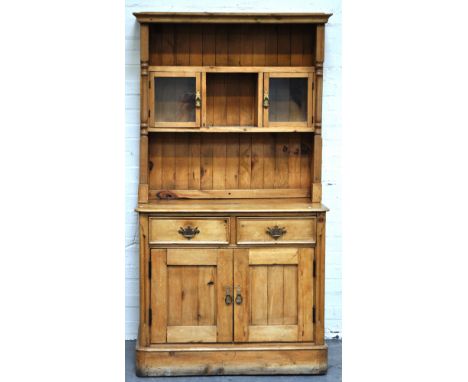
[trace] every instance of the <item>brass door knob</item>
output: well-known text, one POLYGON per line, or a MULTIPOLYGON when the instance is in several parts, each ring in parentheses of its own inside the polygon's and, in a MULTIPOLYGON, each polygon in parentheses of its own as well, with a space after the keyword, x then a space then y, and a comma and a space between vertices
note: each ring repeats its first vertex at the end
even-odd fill
POLYGON ((264 93, 263 105, 266 109, 267 108, 269 107, 269 97, 268 93, 264 93))
POLYGON ((198 108, 202 107, 201 106, 201 96, 199 91, 196 92, 195 102, 195 106, 198 108))
POLYGON ((180 227, 180 229, 178 231, 179 235, 180 234, 189 240, 196 236, 196 235, 200 233, 200 232, 198 229, 198 227, 192 228, 190 225, 186 227, 180 227))

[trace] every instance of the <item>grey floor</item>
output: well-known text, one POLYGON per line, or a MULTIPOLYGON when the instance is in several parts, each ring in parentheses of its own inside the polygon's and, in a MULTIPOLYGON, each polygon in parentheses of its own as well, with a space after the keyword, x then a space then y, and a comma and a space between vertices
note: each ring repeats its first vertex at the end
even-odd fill
POLYGON ((201 377, 197 376, 191 377, 154 377, 138 378, 135 374, 135 341, 126 341, 126 382, 142 381, 145 382, 155 381, 188 382, 242 382, 281 382, 285 381, 298 382, 335 382, 342 381, 342 344, 341 340, 331 340, 327 342, 329 349, 329 367, 326 375, 316 376, 217 376, 201 377))

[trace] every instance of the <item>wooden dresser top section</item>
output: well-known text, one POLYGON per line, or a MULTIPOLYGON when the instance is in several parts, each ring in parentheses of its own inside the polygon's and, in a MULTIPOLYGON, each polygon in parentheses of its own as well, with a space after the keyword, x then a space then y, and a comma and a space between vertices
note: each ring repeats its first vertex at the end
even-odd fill
POLYGON ((265 213, 263 212, 273 213, 322 212, 328 211, 327 207, 320 203, 311 203, 309 198, 295 198, 293 199, 243 199, 203 200, 156 200, 146 204, 140 204, 136 210, 143 213, 183 213, 187 212, 194 213, 212 213, 216 212, 229 213, 265 213))
POLYGON ((198 13, 172 12, 136 12, 134 15, 140 23, 265 23, 269 24, 282 23, 312 23, 321 24, 326 23, 332 14, 326 13, 222 13, 204 12, 198 13))

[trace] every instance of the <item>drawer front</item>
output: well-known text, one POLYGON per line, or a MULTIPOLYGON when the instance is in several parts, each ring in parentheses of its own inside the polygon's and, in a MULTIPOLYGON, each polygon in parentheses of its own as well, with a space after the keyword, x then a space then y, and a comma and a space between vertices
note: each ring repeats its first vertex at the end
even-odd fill
POLYGON ((312 217, 294 218, 282 217, 280 218, 238 218, 237 223, 237 243, 242 244, 311 244, 315 243, 316 235, 316 218, 312 217))
POLYGON ((150 218, 149 221, 149 244, 186 244, 190 245, 211 244, 228 244, 229 240, 229 218, 180 218, 176 219, 172 218, 150 218))

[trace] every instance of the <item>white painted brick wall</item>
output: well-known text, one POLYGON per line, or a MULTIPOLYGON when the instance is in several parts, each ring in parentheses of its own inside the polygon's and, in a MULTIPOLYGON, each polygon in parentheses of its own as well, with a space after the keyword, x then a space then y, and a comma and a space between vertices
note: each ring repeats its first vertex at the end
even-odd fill
POLYGON ((326 27, 326 46, 324 70, 323 111, 322 129, 323 133, 323 201, 330 209, 327 218, 326 232, 327 236, 326 249, 326 288, 325 331, 328 338, 337 336, 341 337, 341 251, 342 245, 341 212, 341 29, 341 0, 258 0, 254 2, 250 0, 238 0, 222 2, 218 0, 207 0, 167 1, 162 4, 153 0, 127 0, 125 12, 126 31, 125 38, 126 76, 125 80, 126 118, 126 231, 125 263, 126 269, 126 339, 136 339, 138 327, 138 246, 137 215, 134 211, 137 203, 139 118, 139 26, 132 13, 139 11, 172 11, 195 12, 199 11, 266 12, 330 12, 334 13, 326 27))

